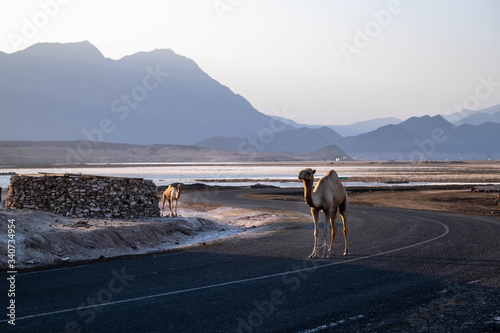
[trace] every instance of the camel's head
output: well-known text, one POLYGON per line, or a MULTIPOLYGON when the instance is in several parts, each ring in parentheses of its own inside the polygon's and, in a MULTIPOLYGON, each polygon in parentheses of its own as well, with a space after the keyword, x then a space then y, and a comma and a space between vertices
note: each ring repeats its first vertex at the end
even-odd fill
POLYGON ((298 179, 305 181, 313 181, 314 179, 314 175, 316 171, 316 170, 308 168, 306 169, 301 170, 298 176, 298 179))

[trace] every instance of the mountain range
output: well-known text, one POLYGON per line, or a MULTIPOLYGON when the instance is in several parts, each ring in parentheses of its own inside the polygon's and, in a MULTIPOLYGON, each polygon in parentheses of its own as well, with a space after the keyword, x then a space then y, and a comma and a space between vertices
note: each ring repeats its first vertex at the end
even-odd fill
POLYGON ((392 159, 415 160, 434 160, 485 159, 500 159, 500 147, 498 143, 500 139, 500 123, 486 123, 478 125, 464 125, 456 126, 445 120, 441 115, 432 117, 428 116, 410 118, 400 124, 384 126, 376 130, 354 137, 345 138, 344 143, 340 145, 352 156, 359 159, 392 159))
MULTIPOLYGON (((466 110, 450 115, 412 117, 404 121, 397 118, 379 118, 348 125, 315 126, 296 123, 288 119, 268 116, 258 111, 243 97, 233 92, 203 72, 195 62, 170 50, 156 50, 149 52, 141 52, 115 60, 105 58, 97 48, 88 42, 62 44, 56 43, 41 43, 11 54, 0 53, 0 118, 0 141, 58 141, 51 146, 65 144, 68 151, 89 146, 98 160, 104 158, 98 151, 125 156, 134 151, 140 151, 145 160, 173 160, 172 154, 180 154, 180 149, 161 145, 194 146, 190 151, 195 157, 201 148, 228 159, 265 155, 264 159, 272 159, 272 155, 293 159, 297 156, 330 160, 350 156, 356 159, 404 159, 408 160, 447 159, 500 159, 500 105, 477 111, 466 110), (106 146, 110 143, 130 145, 125 147, 106 146)), ((21 148, 26 151, 28 143, 23 143, 21 148)), ((79 155, 86 161, 91 157, 79 155)), ((8 153, 3 149, 2 158, 8 153)), ((4 149, 15 149, 8 145, 4 149)))
POLYGON ((288 119, 281 117, 275 116, 273 117, 296 128, 306 127, 308 128, 315 129, 323 127, 327 127, 333 130, 337 133, 344 137, 349 136, 353 136, 365 133, 376 129, 383 126, 390 124, 397 124, 403 121, 402 120, 394 117, 378 118, 362 121, 356 122, 352 124, 346 125, 315 125, 301 124, 288 119))
POLYGON ((455 125, 464 125, 462 124, 477 125, 482 124, 488 122, 500 123, 500 105, 499 105, 476 111, 466 110, 449 116, 451 117, 443 116, 455 125))
POLYGON ((202 71, 194 61, 169 50, 157 50, 149 52, 141 52, 115 60, 105 58, 97 48, 88 42, 66 44, 52 43, 39 43, 21 51, 0 55, 0 67, 2 71, 0 78, 0 113, 2 117, 0 124, 0 140, 82 140, 138 144, 183 144, 188 145, 213 136, 255 135, 263 128, 269 127, 271 123, 277 128, 293 128, 285 124, 276 124, 276 120, 259 112, 244 98, 218 82, 202 71))
MULTIPOLYGON (((343 137, 328 127, 313 129, 305 127, 276 133, 271 143, 259 147, 262 152, 275 152, 287 150, 299 153, 328 144, 338 146, 352 158, 364 160, 432 160, 487 159, 500 159, 500 123, 488 122, 475 125, 464 124, 457 126, 444 119, 441 115, 433 116, 412 117, 398 124, 389 124, 368 132, 354 136, 343 137)), ((231 138, 216 137, 195 144, 201 147, 234 151, 249 144, 243 138, 231 138)))
POLYGON ((477 125, 487 122, 493 122, 500 123, 500 105, 495 105, 490 107, 475 111, 473 110, 465 109, 461 111, 446 115, 441 115, 448 121, 455 125, 460 125, 464 124, 477 125))

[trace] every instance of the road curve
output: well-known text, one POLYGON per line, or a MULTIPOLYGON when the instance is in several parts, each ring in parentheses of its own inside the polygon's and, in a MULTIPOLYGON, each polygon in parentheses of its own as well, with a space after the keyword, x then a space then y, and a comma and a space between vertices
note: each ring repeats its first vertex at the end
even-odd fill
MULTIPOLYGON (((463 215, 387 208, 352 206, 349 215, 349 240, 351 255, 342 257, 343 245, 342 232, 337 236, 333 259, 307 260, 313 245, 312 223, 286 225, 278 232, 259 237, 243 237, 229 241, 220 241, 190 250, 130 258, 73 267, 17 274, 16 279, 16 327, 8 326, 5 317, 0 320, 2 331, 81 332, 342 332, 376 331, 391 332, 446 331, 491 332, 500 329, 500 226, 498 219, 463 215)), ((247 208, 259 207, 307 212, 308 208, 303 202, 241 199, 242 191, 221 191, 204 199, 247 208)), ((1 285, 2 290, 8 290, 5 275, 1 285)))

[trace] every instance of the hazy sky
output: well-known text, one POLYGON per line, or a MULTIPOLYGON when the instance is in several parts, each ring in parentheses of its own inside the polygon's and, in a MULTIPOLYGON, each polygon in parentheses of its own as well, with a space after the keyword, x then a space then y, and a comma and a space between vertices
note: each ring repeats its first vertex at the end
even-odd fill
POLYGON ((258 110, 267 114, 284 115, 296 121, 311 124, 346 124, 373 118, 394 116, 404 119, 414 115, 449 113, 462 107, 477 109, 500 104, 500 0, 391 0, 387 1, 329 0, 39 0, 0 0, 0 51, 10 53, 38 42, 70 42, 87 40, 99 48, 106 57, 117 59, 136 52, 166 47, 192 59, 210 76, 246 98, 258 110))

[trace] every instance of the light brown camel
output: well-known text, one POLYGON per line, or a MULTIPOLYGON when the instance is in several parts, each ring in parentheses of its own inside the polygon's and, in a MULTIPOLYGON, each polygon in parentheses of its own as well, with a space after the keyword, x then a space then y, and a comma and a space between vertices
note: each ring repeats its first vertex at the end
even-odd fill
POLYGON ((177 184, 177 186, 174 185, 176 184, 172 184, 167 187, 167 189, 163 192, 162 199, 162 203, 161 216, 163 216, 163 214, 165 203, 168 200, 169 207, 171 216, 177 216, 177 206, 178 200, 180 197, 181 192, 182 184, 177 184), (175 207, 174 204, 174 200, 175 202, 175 207), (175 214, 174 212, 175 209, 175 214))
POLYGON ((311 208, 311 212, 314 222, 314 235, 315 239, 313 252, 308 258, 318 258, 317 250, 319 235, 319 211, 323 211, 325 215, 323 258, 329 258, 332 254, 332 249, 337 229, 335 222, 338 210, 343 222, 343 229, 345 244, 345 248, 344 255, 348 254, 347 229, 348 201, 347 193, 344 187, 340 181, 337 174, 334 170, 329 171, 326 176, 320 179, 313 191, 313 187, 315 170, 309 168, 300 171, 298 178, 304 182, 304 193, 305 201, 311 208), (331 240, 327 253, 327 235, 329 222, 331 226, 331 240))

